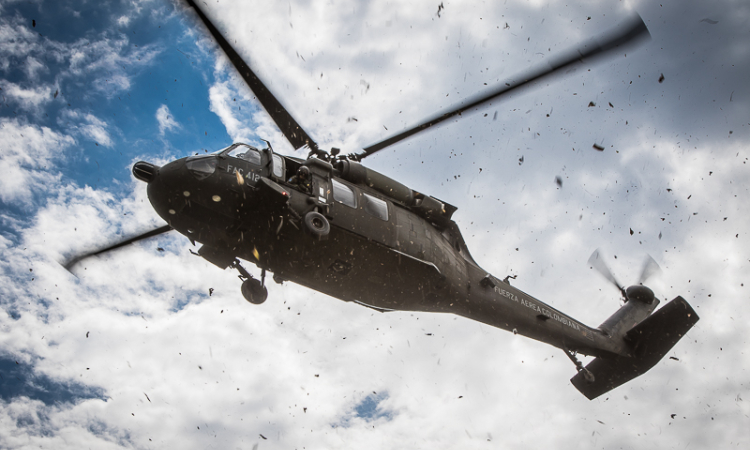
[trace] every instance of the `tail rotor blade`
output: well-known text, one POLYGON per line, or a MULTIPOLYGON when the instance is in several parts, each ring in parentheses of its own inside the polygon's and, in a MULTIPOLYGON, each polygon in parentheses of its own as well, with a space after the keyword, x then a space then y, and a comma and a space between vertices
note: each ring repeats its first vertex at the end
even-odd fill
POLYGON ((644 261, 642 270, 639 279, 638 284, 642 284, 646 282, 650 278, 655 275, 661 272, 661 268, 651 256, 647 255, 644 261))
POLYGON ((595 269, 620 290, 624 298, 627 298, 624 287, 618 282, 604 261, 600 253, 599 248, 592 253, 592 254, 588 261, 589 266, 595 269))
POLYGON ((89 257, 105 253, 109 251, 114 250, 141 240, 147 239, 167 232, 173 229, 170 225, 166 225, 142 234, 119 242, 115 244, 87 253, 78 255, 66 261, 63 266, 69 271, 80 261, 89 257))

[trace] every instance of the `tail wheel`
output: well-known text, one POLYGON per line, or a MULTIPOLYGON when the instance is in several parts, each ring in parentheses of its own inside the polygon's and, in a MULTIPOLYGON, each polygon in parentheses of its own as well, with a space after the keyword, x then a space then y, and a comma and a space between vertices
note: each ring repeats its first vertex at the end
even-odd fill
POLYGON ((310 234, 321 240, 326 238, 330 231, 330 224, 325 216, 315 211, 310 211, 304 217, 304 221, 306 228, 310 234))
POLYGON ((267 289, 263 286, 259 280, 253 278, 249 278, 244 281, 241 287, 242 294, 247 301, 253 304, 262 304, 267 298, 268 294, 267 289))

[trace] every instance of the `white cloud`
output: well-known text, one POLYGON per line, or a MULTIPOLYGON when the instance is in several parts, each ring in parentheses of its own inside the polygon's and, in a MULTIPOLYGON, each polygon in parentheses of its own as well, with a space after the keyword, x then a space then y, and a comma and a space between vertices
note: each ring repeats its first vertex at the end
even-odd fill
POLYGON ((8 100, 21 109, 26 111, 37 112, 44 106, 53 100, 53 92, 51 87, 45 86, 23 87, 15 83, 6 81, 3 86, 3 94, 8 100))
POLYGON ((159 133, 163 136, 165 132, 180 128, 180 125, 170 115, 170 111, 167 105, 163 104, 157 109, 156 116, 159 128, 159 133))
POLYGON ((44 37, 32 31, 28 24, 21 22, 21 16, 0 19, 0 70, 7 72, 17 67, 24 68, 29 80, 24 81, 24 85, 34 80, 41 71, 53 71, 57 84, 65 91, 68 83, 74 83, 84 75, 94 78, 93 88, 111 97, 131 86, 132 69, 152 64, 161 49, 156 45, 134 46, 125 34, 114 37, 105 32, 95 37, 82 37, 72 42, 63 42, 44 37), (50 70, 47 66, 52 63, 63 65, 50 70))
POLYGON ((105 147, 113 147, 113 142, 108 130, 109 126, 106 122, 89 113, 84 113, 77 110, 67 109, 62 111, 60 118, 58 122, 67 129, 70 134, 76 134, 105 147))
POLYGON ((3 202, 29 205, 34 192, 50 192, 54 191, 59 180, 59 176, 52 166, 56 160, 61 157, 61 152, 76 142, 72 137, 58 133, 46 127, 23 123, 18 119, 0 118, 0 140, 3 150, 0 154, 0 171, 3 175, 0 179, 0 198, 3 202))
MULTIPOLYGON (((246 111, 245 115, 237 108, 240 108, 236 101, 237 96, 242 98, 230 81, 225 79, 216 83, 210 87, 209 94, 210 110, 217 115, 226 129, 229 135, 234 142, 252 142, 255 138, 255 132, 250 127, 247 119, 251 111, 246 111)), ((220 69, 215 73, 220 76, 220 69)))
POLYGON ((45 65, 38 61, 36 58, 29 56, 26 60, 25 66, 25 70, 28 77, 33 80, 37 79, 39 72, 44 72, 48 71, 45 65))
POLYGON ((39 42, 41 38, 38 34, 33 32, 28 26, 24 26, 19 20, 13 20, 9 22, 7 18, 0 21, 0 53, 0 70, 8 70, 12 61, 12 57, 21 59, 28 56, 38 49, 39 42))

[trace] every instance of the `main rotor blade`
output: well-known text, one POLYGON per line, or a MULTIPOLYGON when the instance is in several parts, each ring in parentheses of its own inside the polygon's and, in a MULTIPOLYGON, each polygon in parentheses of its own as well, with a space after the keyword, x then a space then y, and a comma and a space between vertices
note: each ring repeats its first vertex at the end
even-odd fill
POLYGON ((89 257, 98 255, 130 244, 142 240, 156 236, 172 230, 172 226, 166 225, 137 236, 119 242, 113 245, 104 248, 80 255, 68 260, 63 266, 69 271, 80 261, 89 257))
POLYGON ((619 283, 614 276, 604 261, 600 253, 599 248, 593 252, 588 261, 589 265, 600 273, 608 280, 618 288, 622 294, 624 298, 628 298, 625 292, 624 286, 619 283))
POLYGON ((651 256, 647 255, 644 261, 642 270, 639 279, 638 284, 642 284, 646 282, 649 278, 658 273, 661 272, 661 268, 651 256))
POLYGON ((418 125, 366 148, 360 153, 353 155, 360 160, 378 151, 473 108, 477 107, 510 92, 551 75, 576 63, 602 56, 607 53, 629 44, 635 43, 639 39, 649 37, 648 29, 640 16, 636 15, 620 28, 602 36, 600 40, 594 39, 584 44, 579 48, 550 62, 548 66, 539 68, 516 79, 520 81, 506 83, 494 88, 488 92, 466 100, 463 105, 455 109, 439 113, 433 117, 418 125))
POLYGON ((280 102, 276 98, 220 33, 199 7, 191 0, 185 1, 193 8, 216 41, 260 102, 287 139, 296 150, 306 146, 315 151, 319 150, 317 143, 308 135, 280 102))

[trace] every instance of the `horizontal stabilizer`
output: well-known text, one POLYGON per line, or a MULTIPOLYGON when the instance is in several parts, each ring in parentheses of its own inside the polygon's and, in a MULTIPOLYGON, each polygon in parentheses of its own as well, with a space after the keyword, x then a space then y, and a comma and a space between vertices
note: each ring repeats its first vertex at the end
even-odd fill
POLYGON ((646 372, 659 362, 699 319, 692 307, 681 297, 677 297, 627 332, 623 338, 633 346, 631 356, 597 357, 585 367, 595 377, 593 382, 586 381, 583 370, 571 379, 572 384, 582 393, 591 400, 629 381, 646 372))

